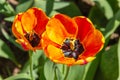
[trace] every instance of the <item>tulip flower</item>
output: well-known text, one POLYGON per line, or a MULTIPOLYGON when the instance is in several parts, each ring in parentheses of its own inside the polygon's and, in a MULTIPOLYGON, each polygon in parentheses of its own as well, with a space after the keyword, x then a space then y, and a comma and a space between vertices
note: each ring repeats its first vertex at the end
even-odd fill
POLYGON ((13 22, 12 29, 12 31, 15 37, 17 38, 16 41, 17 42, 22 45, 22 47, 26 50, 33 50, 33 51, 37 49, 41 49, 41 36, 45 29, 46 25, 48 21, 48 17, 46 15, 41 9, 37 8, 33 7, 35 8, 31 8, 26 11, 27 12, 19 13, 17 14, 13 22))
POLYGON ((92 22, 87 18, 83 16, 78 16, 71 18, 63 14, 57 14, 49 20, 46 26, 46 30, 42 35, 42 46, 44 51, 48 58, 49 58, 54 62, 64 64, 70 65, 81 64, 79 65, 85 64, 95 59, 95 55, 103 48, 105 40, 102 34, 99 30, 95 29, 95 28, 92 22))

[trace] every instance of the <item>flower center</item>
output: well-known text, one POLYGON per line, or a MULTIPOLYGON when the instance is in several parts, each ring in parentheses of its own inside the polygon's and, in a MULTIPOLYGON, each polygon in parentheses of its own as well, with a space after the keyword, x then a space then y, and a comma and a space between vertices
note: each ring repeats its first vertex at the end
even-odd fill
POLYGON ((83 46, 78 39, 74 40, 75 39, 69 39, 67 38, 63 43, 61 47, 62 51, 63 52, 65 57, 74 58, 74 59, 78 59, 78 56, 84 51, 84 47, 83 46))
POLYGON ((39 42, 40 42, 40 38, 39 37, 36 33, 32 32, 33 33, 29 33, 25 34, 26 39, 28 40, 32 47, 34 47, 38 46, 39 42))

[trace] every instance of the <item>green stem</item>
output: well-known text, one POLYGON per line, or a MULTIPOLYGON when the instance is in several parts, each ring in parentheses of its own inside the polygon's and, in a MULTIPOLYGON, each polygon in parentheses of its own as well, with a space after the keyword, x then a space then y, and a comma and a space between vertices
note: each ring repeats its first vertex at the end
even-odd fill
POLYGON ((54 72, 55 76, 54 75, 54 80, 57 80, 57 75, 56 70, 57 68, 56 63, 53 63, 54 72))
POLYGON ((32 73, 33 69, 33 63, 32 56, 33 52, 31 51, 29 51, 30 64, 30 72, 31 80, 35 80, 33 78, 33 71, 32 73))
POLYGON ((65 76, 63 80, 66 80, 70 69, 70 66, 67 66, 67 70, 65 76))

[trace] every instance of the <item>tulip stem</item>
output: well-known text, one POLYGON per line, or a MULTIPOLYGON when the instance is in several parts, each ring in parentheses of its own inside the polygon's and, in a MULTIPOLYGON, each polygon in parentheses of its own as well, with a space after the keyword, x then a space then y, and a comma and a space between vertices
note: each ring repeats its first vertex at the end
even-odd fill
POLYGON ((69 73, 70 67, 71 66, 67 66, 67 69, 65 75, 64 80, 66 80, 69 73))
POLYGON ((29 55, 30 63, 30 72, 31 80, 35 80, 33 78, 33 61, 32 57, 33 51, 29 51, 29 55))

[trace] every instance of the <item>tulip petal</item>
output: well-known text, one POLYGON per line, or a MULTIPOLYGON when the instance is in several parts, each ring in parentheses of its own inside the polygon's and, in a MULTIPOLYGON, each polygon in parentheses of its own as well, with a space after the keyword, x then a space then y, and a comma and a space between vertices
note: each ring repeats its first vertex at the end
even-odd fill
POLYGON ((61 50, 61 49, 58 48, 52 45, 48 45, 47 49, 45 49, 45 52, 49 53, 46 55, 52 60, 57 63, 59 63, 71 65, 75 62, 74 58, 70 58, 64 57, 64 55, 61 50))
POLYGON ((18 43, 22 45, 20 46, 22 46, 24 50, 34 50, 34 49, 27 40, 23 37, 21 39, 17 39, 16 42, 18 42, 18 43))
POLYGON ((47 55, 51 58, 49 59, 58 59, 64 56, 62 52, 59 48, 56 48, 56 47, 52 45, 48 45, 47 50, 47 51, 49 54, 47 55))
POLYGON ((21 21, 22 13, 18 13, 20 14, 16 15, 15 19, 12 26, 12 31, 15 36, 15 37, 20 38, 21 35, 24 35, 23 26, 22 28, 21 21))
POLYGON ((87 18, 82 16, 80 16, 72 18, 74 19, 78 26, 78 33, 77 38, 79 38, 81 42, 82 41, 83 41, 86 36, 88 33, 88 32, 93 31, 94 31, 95 28, 94 27, 91 21, 87 18))
MULTIPOLYGON (((62 44, 63 41, 68 34, 65 29, 64 27, 58 19, 54 18, 50 19, 46 26, 46 31, 48 36, 50 40, 58 44, 62 44)), ((69 37, 69 36, 68 35, 68 37, 69 37)))
POLYGON ((20 46, 22 46, 24 50, 29 50, 28 45, 27 47, 28 44, 22 39, 17 39, 16 42, 20 44, 22 45, 20 46))
POLYGON ((86 50, 85 51, 81 56, 82 57, 90 57, 94 56, 102 49, 105 42, 105 40, 102 34, 99 30, 94 30, 94 32, 89 32, 88 34, 83 41, 84 42, 82 42, 86 50))
POLYGON ((41 9, 37 8, 33 8, 29 9, 27 12, 26 11, 22 17, 22 25, 24 26, 24 30, 27 32, 29 32, 33 30, 39 35, 40 34, 42 34, 45 29, 45 27, 48 21, 48 17, 46 15, 41 9))
POLYGON ((53 59, 54 62, 62 64, 73 65, 75 62, 74 58, 60 57, 62 58, 55 59, 57 60, 53 59))
POLYGON ((38 9, 34 8, 35 12, 34 11, 35 16, 37 19, 37 24, 34 29, 35 31, 38 35, 43 33, 45 30, 46 25, 48 21, 48 17, 46 15, 42 10, 37 8, 38 9))
POLYGON ((54 16, 55 18, 59 19, 59 20, 64 26, 67 32, 72 35, 75 36, 77 35, 78 27, 74 20, 73 20, 69 17, 65 15, 61 14, 58 14, 54 16))
POLYGON ((93 61, 96 57, 88 57, 85 59, 79 59, 73 64, 78 64, 83 65, 88 63, 89 62, 93 61))
POLYGON ((36 25, 37 24, 37 20, 34 13, 35 13, 35 12, 34 8, 30 8, 32 9, 26 10, 28 11, 24 13, 21 20, 22 26, 25 26, 23 27, 24 29, 27 33, 31 32, 36 25))

